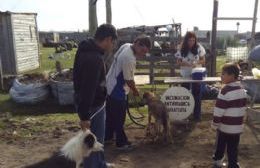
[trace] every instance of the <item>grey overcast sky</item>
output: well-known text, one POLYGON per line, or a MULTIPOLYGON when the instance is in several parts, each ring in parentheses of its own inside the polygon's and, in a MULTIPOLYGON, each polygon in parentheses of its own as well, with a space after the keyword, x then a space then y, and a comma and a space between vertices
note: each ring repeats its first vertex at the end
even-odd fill
MULTIPOLYGON (((213 0, 158 0, 160 1, 152 0, 112 0, 112 23, 118 28, 131 26, 165 24, 172 23, 172 20, 177 23, 182 23, 182 31, 193 30, 193 26, 197 26, 201 30, 210 30, 212 25, 213 0)), ((46 31, 52 30, 55 31, 80 31, 88 29, 88 0, 0 0, 0 11, 4 11, 8 10, 14 12, 34 12, 38 14, 37 19, 39 30, 46 31)), ((253 17, 254 6, 255 0, 219 0, 219 10, 218 12, 220 17, 253 17)), ((97 6, 98 24, 101 24, 105 22, 105 0, 98 0, 97 6)), ((218 30, 236 30, 237 28, 236 23, 239 21, 218 21, 218 30)), ((239 32, 251 31, 252 27, 252 21, 240 21, 239 32)), ((260 31, 260 23, 257 21, 256 31, 260 31)), ((258 7, 258 19, 260 16, 259 5, 258 7)))

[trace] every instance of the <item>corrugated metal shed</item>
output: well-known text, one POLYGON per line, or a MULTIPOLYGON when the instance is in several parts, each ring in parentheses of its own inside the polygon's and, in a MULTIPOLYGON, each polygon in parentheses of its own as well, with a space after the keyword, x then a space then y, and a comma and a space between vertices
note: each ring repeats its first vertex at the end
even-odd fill
POLYGON ((39 48, 37 24, 36 20, 37 14, 35 13, 22 13, 4 12, 0 12, 0 54, 2 62, 2 70, 4 75, 15 75, 31 70, 41 67, 40 66, 39 48))

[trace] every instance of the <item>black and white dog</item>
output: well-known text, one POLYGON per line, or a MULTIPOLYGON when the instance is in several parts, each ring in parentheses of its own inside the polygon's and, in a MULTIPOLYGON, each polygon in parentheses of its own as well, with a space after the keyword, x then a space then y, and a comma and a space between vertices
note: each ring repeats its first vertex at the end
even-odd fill
POLYGON ((76 162, 76 168, 80 168, 83 166, 83 162, 84 158, 89 156, 91 153, 92 152, 103 151, 103 145, 97 141, 96 136, 89 130, 85 130, 87 131, 82 131, 72 138, 62 147, 61 152, 65 157, 76 162))

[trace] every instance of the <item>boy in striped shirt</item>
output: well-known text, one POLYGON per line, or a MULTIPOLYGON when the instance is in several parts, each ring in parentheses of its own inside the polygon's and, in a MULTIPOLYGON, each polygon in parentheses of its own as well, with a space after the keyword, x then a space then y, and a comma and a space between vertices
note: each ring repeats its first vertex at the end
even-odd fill
POLYGON ((243 118, 245 114, 246 110, 246 104, 247 98, 246 100, 247 95, 245 91, 241 86, 240 82, 238 81, 239 73, 239 67, 235 64, 225 64, 222 69, 222 73, 221 78, 222 81, 225 85, 221 90, 216 101, 216 104, 214 108, 214 113, 212 125, 217 131, 216 148, 215 153, 213 157, 215 167, 220 167, 224 164, 222 163, 224 156, 225 150, 227 147, 228 164, 228 168, 239 168, 238 159, 237 160, 238 152, 238 148, 240 137, 241 132, 242 134, 243 128, 243 118))

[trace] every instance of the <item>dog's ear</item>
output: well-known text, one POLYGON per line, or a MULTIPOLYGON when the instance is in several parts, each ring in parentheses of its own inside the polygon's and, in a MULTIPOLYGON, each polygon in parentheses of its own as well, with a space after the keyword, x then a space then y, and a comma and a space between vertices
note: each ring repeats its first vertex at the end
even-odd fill
POLYGON ((89 134, 84 138, 84 142, 88 147, 89 148, 93 148, 94 147, 95 139, 94 135, 93 134, 89 134))
POLYGON ((147 100, 151 100, 150 99, 155 97, 155 94, 152 92, 145 92, 143 95, 143 99, 147 100))

